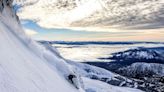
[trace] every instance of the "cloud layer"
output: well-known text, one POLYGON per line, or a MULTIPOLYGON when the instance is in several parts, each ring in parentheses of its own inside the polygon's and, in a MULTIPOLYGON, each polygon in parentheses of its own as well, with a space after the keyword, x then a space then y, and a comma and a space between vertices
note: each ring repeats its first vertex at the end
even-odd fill
POLYGON ((106 28, 137 29, 152 29, 163 28, 164 26, 164 1, 162 0, 47 0, 45 3, 45 0, 39 0, 39 1, 28 6, 23 7, 19 13, 18 13, 22 20, 23 19, 29 19, 34 20, 40 25, 44 27, 51 28, 53 28, 57 26, 72 27, 95 27, 106 28))

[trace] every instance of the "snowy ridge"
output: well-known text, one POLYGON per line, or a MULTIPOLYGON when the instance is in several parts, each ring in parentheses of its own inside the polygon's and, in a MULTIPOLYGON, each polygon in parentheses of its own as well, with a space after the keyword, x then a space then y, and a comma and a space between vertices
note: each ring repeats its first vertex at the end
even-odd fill
POLYGON ((126 51, 114 53, 112 57, 109 58, 112 59, 120 61, 131 61, 132 63, 135 62, 143 62, 154 63, 152 62, 157 63, 164 63, 163 61, 164 61, 163 50, 159 51, 158 48, 156 50, 152 48, 138 48, 134 49, 131 49, 126 51))

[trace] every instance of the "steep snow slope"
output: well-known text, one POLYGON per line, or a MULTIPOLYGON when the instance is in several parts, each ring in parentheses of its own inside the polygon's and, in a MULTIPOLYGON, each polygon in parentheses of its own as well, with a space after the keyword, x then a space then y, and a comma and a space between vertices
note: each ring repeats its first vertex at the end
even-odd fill
POLYGON ((107 27, 111 27, 136 28, 146 29, 149 28, 161 28, 164 24, 163 19, 164 21, 164 14, 163 10, 164 6, 163 7, 164 1, 162 0, 111 0, 36 0, 39 1, 31 4, 33 5, 26 7, 22 8, 22 9, 19 13, 22 19, 30 19, 37 20, 37 21, 41 26, 54 28, 52 27, 57 26, 82 26, 107 27), (30 11, 29 8, 33 8, 30 11), (44 19, 47 18, 49 19, 44 19))
POLYGON ((4 7, 2 6, 0 7, 4 10, 0 13, 0 43, 1 41, 0 50, 0 92, 57 92, 78 92, 78 90, 65 79, 65 77, 72 73, 65 61, 52 54, 51 52, 40 46, 25 35, 19 24, 17 19, 18 19, 15 14, 10 7, 6 2, 6 0, 2 0, 4 1, 0 1, 1 3, 3 2, 4 7))

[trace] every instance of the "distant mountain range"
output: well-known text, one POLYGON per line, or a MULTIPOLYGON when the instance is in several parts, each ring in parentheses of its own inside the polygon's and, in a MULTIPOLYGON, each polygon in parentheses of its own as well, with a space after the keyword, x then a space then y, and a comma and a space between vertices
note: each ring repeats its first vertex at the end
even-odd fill
POLYGON ((71 45, 87 45, 91 44, 98 45, 120 45, 118 44, 123 45, 126 44, 124 45, 137 44, 164 44, 164 42, 120 42, 122 41, 118 42, 104 41, 39 41, 37 42, 43 43, 56 44, 71 45))

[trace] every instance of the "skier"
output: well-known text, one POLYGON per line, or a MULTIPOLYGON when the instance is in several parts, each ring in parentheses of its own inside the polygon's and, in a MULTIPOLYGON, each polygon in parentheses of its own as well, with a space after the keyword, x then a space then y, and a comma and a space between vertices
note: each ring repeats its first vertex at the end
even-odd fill
POLYGON ((68 81, 72 84, 78 89, 79 89, 79 84, 77 76, 73 74, 69 74, 71 75, 68 75, 68 81))
POLYGON ((71 82, 73 85, 73 78, 76 78, 76 76, 71 74, 68 76, 68 78, 71 82))

